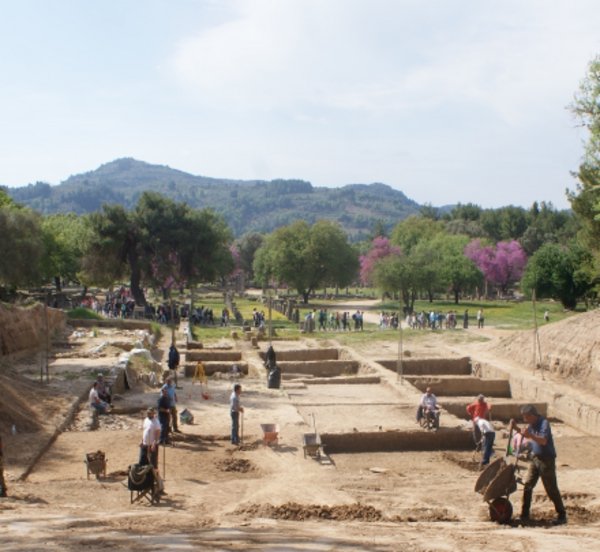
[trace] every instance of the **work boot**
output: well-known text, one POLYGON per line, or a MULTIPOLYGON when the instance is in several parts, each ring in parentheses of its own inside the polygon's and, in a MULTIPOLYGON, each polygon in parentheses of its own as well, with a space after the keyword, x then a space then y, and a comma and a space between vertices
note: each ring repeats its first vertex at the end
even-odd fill
POLYGON ((518 524, 521 525, 525 525, 529 524, 531 520, 530 519, 529 515, 523 515, 523 514, 513 520, 518 524))
POLYGON ((560 525, 567 524, 567 516, 565 512, 558 514, 558 516, 552 521, 552 525, 556 526, 560 525))

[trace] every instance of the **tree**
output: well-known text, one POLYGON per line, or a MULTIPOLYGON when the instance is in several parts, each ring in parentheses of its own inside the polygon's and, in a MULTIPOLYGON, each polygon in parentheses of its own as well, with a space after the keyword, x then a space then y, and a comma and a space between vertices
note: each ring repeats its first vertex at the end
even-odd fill
POLYGON ((235 242, 236 247, 239 255, 239 268, 244 272, 245 278, 251 281, 254 280, 254 271, 253 266, 255 255, 257 251, 263 243, 265 238, 263 234, 256 232, 251 232, 245 234, 235 242))
POLYGON ((367 253, 359 257, 360 267, 360 280, 363 285, 368 285, 372 284, 372 276, 376 263, 387 256, 394 255, 401 255, 402 251, 399 247, 391 245, 390 241, 387 237, 379 236, 372 240, 371 247, 367 253))
POLYGON ((399 246, 406 255, 410 255, 411 250, 421 241, 431 239, 436 235, 445 231, 444 222, 418 216, 410 216, 397 224, 392 231, 391 242, 394 245, 399 246))
POLYGON ((383 292, 394 294, 398 293, 402 299, 404 306, 405 312, 412 312, 414 308, 414 303, 417 295, 418 285, 418 271, 414 264, 408 256, 401 254, 399 255, 389 255, 381 259, 375 266, 373 274, 373 279, 377 287, 383 292))
POLYGON ((297 221, 288 226, 280 228, 268 236, 256 254, 254 265, 255 274, 264 285, 268 285, 272 279, 296 289, 306 304, 310 294, 319 287, 331 285, 346 286, 355 278, 358 267, 358 256, 349 244, 343 231, 334 223, 325 220, 316 222, 311 228, 305 221, 297 221))
POLYGON ((544 244, 530 259, 522 279, 521 285, 524 291, 530 294, 534 289, 538 298, 550 298, 559 300, 566 309, 574 309, 578 303, 593 286, 596 279, 592 256, 589 251, 575 241, 567 247, 552 243, 544 244))
POLYGON ((435 292, 443 290, 443 284, 442 277, 444 260, 442 252, 439 248, 439 243, 435 240, 421 240, 413 249, 410 256, 412 264, 416 268, 415 284, 418 289, 425 292, 429 298, 429 302, 433 302, 435 292))
POLYGON ((137 304, 144 305, 146 302, 141 283, 162 289, 166 293, 174 286, 197 283, 203 280, 212 281, 231 272, 233 261, 229 249, 230 233, 222 219, 209 210, 194 211, 184 203, 176 203, 156 193, 144 192, 133 212, 128 212, 120 206, 104 206, 102 212, 90 214, 91 237, 84 261, 84 272, 90 280, 100 284, 109 285, 128 274, 133 297, 137 304))
POLYGON ((458 304, 461 295, 481 283, 481 274, 474 263, 464 254, 464 250, 469 240, 468 236, 451 235, 447 236, 442 234, 435 237, 432 241, 432 247, 436 248, 440 253, 441 257, 440 264, 440 275, 441 281, 454 296, 455 303, 458 304))
POLYGON ((77 281, 80 270, 84 247, 87 240, 87 227, 83 218, 72 213, 67 214, 59 214, 47 216, 42 219, 42 236, 44 244, 44 253, 42 261, 42 270, 45 278, 54 280, 57 291, 61 290, 61 280, 77 281))
POLYGON ((485 233, 492 241, 496 242, 504 240, 512 240, 519 239, 523 234, 527 228, 529 223, 529 214, 522 207, 509 206, 496 209, 492 209, 484 210, 481 215, 480 220, 483 229, 485 233))
POLYGON ((0 267, 0 286, 8 288, 15 288, 22 285, 36 284, 41 281, 41 261, 43 253, 43 246, 40 215, 10 202, 5 202, 0 208, 0 267))
POLYGON ((510 285, 520 280, 527 262, 527 256, 518 242, 514 240, 509 242, 500 242, 495 246, 483 246, 479 240, 474 240, 465 247, 465 255, 475 263, 484 276, 486 280, 498 286, 503 293, 506 293, 510 285))
POLYGON ((583 160, 576 175, 578 180, 575 191, 569 191, 568 196, 573 210, 578 216, 582 223, 582 236, 588 246, 598 255, 600 254, 600 56, 596 56, 588 65, 587 73, 581 83, 573 103, 570 107, 573 114, 580 123, 588 132, 588 137, 583 160))
POLYGON ((82 275, 85 283, 95 283, 102 286, 110 286, 128 275, 133 298, 138 305, 145 305, 146 301, 141 285, 140 248, 140 231, 130 214, 121 205, 104 205, 101 212, 92 213, 87 220, 90 238, 82 262, 82 275))

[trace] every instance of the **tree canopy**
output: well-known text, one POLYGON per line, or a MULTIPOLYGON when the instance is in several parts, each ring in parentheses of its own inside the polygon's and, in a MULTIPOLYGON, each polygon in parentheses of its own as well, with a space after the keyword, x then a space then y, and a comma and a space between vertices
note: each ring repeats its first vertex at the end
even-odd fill
POLYGON ((138 304, 146 304, 141 283, 166 291, 172 287, 193 284, 203 280, 213 280, 230 272, 233 266, 233 261, 228 247, 230 240, 228 229, 219 217, 209 210, 197 211, 182 203, 176 203, 153 192, 146 192, 141 196, 135 209, 129 212, 120 206, 104 206, 101 212, 90 214, 90 239, 84 261, 84 272, 88 280, 107 285, 128 274, 133 297, 138 304))
POLYGON ((306 303, 310 294, 320 286, 347 286, 356 278, 358 267, 358 256, 348 242, 345 234, 338 225, 329 221, 321 220, 310 226, 304 221, 297 221, 287 226, 280 228, 267 237, 257 252, 254 264, 254 270, 258 279, 266 285, 273 280, 280 284, 284 284, 296 289, 306 303))

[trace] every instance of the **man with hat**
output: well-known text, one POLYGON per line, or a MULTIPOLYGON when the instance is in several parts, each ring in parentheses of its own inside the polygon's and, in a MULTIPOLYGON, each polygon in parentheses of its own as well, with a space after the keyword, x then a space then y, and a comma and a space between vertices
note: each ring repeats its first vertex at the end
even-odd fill
POLYGON ((557 515, 552 524, 559 525, 567 523, 567 515, 557 483, 556 474, 556 454, 550 424, 544 416, 540 415, 534 405, 528 404, 521 407, 520 412, 527 427, 520 430, 513 419, 510 423, 513 429, 520 432, 523 437, 531 440, 532 456, 527 473, 524 480, 524 486, 522 508, 520 520, 526 523, 529 519, 533 490, 540 476, 548 498, 553 502, 557 515))

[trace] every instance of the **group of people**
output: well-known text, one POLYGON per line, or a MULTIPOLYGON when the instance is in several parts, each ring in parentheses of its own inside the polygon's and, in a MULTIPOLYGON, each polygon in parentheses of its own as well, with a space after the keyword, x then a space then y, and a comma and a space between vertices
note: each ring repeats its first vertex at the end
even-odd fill
POLYGON ((358 310, 351 315, 349 311, 341 312, 329 312, 328 309, 323 308, 318 310, 314 309, 312 311, 308 311, 304 317, 305 329, 311 332, 318 328, 321 332, 330 330, 335 331, 362 331, 364 323, 364 315, 363 311, 358 310))
MULTIPOLYGON (((540 414, 534 405, 526 404, 519 409, 525 425, 521 428, 514 419, 510 419, 509 428, 510 432, 509 441, 514 433, 518 438, 518 449, 528 448, 530 461, 523 482, 523 494, 521 514, 517 521, 526 524, 530 519, 530 510, 534 488, 541 479, 547 495, 553 504, 556 512, 556 517, 553 521, 554 526, 567 523, 567 513, 557 484, 556 469, 556 453, 550 424, 546 417, 540 414)), ((489 464, 493 451, 496 433, 491 421, 491 406, 481 393, 472 404, 467 405, 466 411, 473 424, 473 435, 476 446, 482 453, 481 468, 483 469, 489 464)), ((430 412, 435 416, 435 428, 439 427, 440 404, 429 386, 422 396, 417 411, 417 421, 430 412)))

